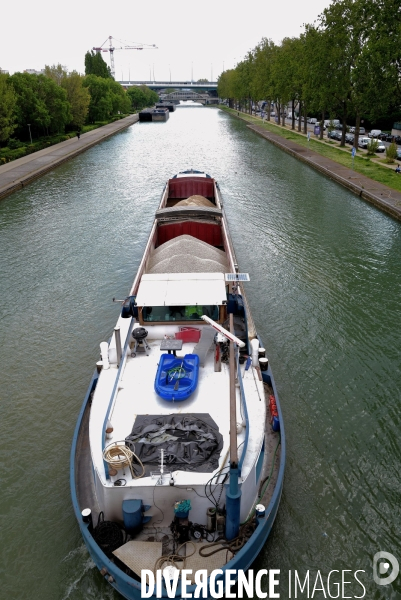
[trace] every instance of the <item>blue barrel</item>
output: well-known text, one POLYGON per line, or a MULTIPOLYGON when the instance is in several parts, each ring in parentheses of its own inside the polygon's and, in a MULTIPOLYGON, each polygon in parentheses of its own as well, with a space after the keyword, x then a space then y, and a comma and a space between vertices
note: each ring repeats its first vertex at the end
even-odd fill
POLYGON ((274 432, 278 432, 280 429, 280 425, 279 418, 275 416, 274 415, 272 422, 272 428, 274 432))
POLYGON ((129 500, 124 500, 122 504, 123 516, 125 530, 130 534, 135 534, 140 532, 142 528, 143 524, 143 511, 142 500, 136 499, 131 499, 129 500))

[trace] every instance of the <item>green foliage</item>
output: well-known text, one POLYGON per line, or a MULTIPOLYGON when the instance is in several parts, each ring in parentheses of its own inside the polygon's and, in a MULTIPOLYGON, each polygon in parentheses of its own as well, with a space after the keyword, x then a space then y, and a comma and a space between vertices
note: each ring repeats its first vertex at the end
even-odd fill
POLYGON ((392 111, 396 113, 401 103, 401 12, 398 0, 333 0, 313 24, 305 25, 305 31, 297 38, 286 38, 276 46, 271 40, 263 39, 235 68, 221 74, 218 81, 218 97, 240 102, 251 97, 256 101, 263 100, 281 105, 291 101, 300 103, 301 107, 320 116, 331 114, 340 118, 344 124, 350 115, 358 122, 363 117, 373 122, 392 111))
POLYGON ((43 134, 55 133, 62 131, 71 118, 70 107, 65 90, 51 79, 43 75, 34 75, 26 73, 15 73, 10 79, 16 94, 16 100, 15 113, 17 125, 17 133, 20 140, 29 138, 28 123, 30 124, 33 137, 43 134))
POLYGON ((396 145, 393 141, 386 149, 386 162, 390 164, 394 163, 394 162, 397 157, 397 149, 396 145))
POLYGON ((22 142, 14 138, 10 138, 7 145, 10 150, 12 150, 20 148, 24 146, 25 144, 22 142))
POLYGON ((153 106, 159 99, 158 94, 146 86, 132 86, 127 90, 127 94, 130 100, 132 110, 141 110, 147 107, 153 106))
POLYGON ((71 112, 71 119, 70 123, 73 127, 82 128, 88 115, 90 100, 90 94, 88 88, 84 87, 84 76, 79 75, 75 70, 66 77, 62 79, 61 86, 65 89, 70 106, 71 112))
POLYGON ((8 140, 16 128, 15 119, 15 108, 17 100, 16 95, 9 76, 5 74, 0 73, 0 142, 4 142, 8 140))
POLYGON ((61 66, 60 62, 57 66, 55 65, 50 66, 46 65, 44 71, 45 76, 51 79, 58 85, 62 85, 63 80, 68 76, 67 71, 61 66))
POLYGON ((88 118, 89 123, 93 123, 97 121, 108 120, 111 115, 119 112, 126 113, 130 112, 131 103, 127 94, 120 84, 111 79, 107 79, 93 75, 89 75, 84 78, 83 87, 89 91, 90 99, 88 110, 88 118))
POLYGON ((371 139, 367 145, 367 155, 370 156, 374 155, 377 151, 379 145, 379 141, 375 139, 371 139))
POLYGON ((103 78, 108 79, 112 78, 110 67, 108 67, 106 63, 103 59, 100 53, 95 53, 92 51, 88 51, 85 55, 85 75, 94 75, 103 78))

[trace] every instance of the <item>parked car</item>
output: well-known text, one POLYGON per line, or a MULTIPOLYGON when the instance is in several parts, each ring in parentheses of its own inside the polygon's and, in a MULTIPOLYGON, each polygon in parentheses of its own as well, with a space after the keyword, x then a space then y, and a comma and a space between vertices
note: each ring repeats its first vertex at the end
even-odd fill
POLYGON ((314 125, 317 124, 317 119, 315 118, 310 118, 309 122, 314 125))
POLYGON ((332 130, 327 133, 327 137, 330 139, 338 139, 338 132, 336 130, 332 130))
POLYGON ((371 140, 367 137, 359 137, 358 144, 359 147, 365 149, 366 149, 368 144, 370 141, 371 140))
POLYGON ((331 119, 333 120, 327 119, 329 120, 324 120, 324 125, 326 125, 328 127, 334 127, 340 123, 341 122, 337 119, 331 119))
POLYGON ((385 146, 382 141, 376 138, 372 138, 371 141, 372 142, 377 142, 378 144, 377 148, 375 152, 379 152, 380 153, 385 152, 386 147, 385 146))
MULTIPOLYGON (((359 133, 360 135, 364 135, 366 132, 364 127, 360 127, 359 129, 359 133)), ((355 133, 356 131, 356 127, 354 126, 352 127, 350 127, 349 130, 350 133, 355 133)))
POLYGON ((378 136, 382 133, 381 130, 375 129, 374 129, 367 135, 371 138, 378 138, 378 136))
POLYGON ((401 148, 397 148, 397 159, 400 160, 401 160, 401 148))
POLYGON ((346 144, 347 143, 348 143, 352 145, 354 142, 354 134, 350 133, 347 133, 345 137, 346 144))

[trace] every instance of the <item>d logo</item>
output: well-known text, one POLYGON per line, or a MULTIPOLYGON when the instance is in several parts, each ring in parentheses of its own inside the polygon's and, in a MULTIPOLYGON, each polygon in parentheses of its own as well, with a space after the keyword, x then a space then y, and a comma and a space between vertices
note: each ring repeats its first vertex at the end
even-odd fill
POLYGON ((397 577, 399 573, 399 565, 398 561, 395 556, 390 553, 384 551, 380 551, 374 555, 373 560, 373 578, 375 582, 379 585, 387 585, 393 582, 397 577), (385 577, 381 577, 387 573, 388 573, 390 566, 392 567, 392 572, 385 577))

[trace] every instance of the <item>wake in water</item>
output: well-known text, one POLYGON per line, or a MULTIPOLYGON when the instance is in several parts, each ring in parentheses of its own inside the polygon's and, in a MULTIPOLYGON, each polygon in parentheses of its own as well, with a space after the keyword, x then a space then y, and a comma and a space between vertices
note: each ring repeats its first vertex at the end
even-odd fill
POLYGON ((103 584, 102 579, 94 563, 90 557, 84 544, 70 551, 61 562, 66 564, 69 572, 66 576, 63 583, 62 600, 115 600, 119 596, 109 585, 103 584))

